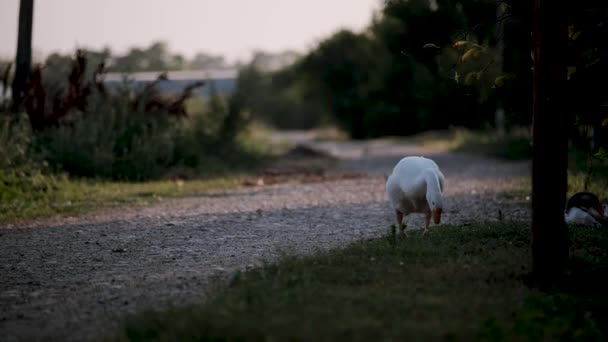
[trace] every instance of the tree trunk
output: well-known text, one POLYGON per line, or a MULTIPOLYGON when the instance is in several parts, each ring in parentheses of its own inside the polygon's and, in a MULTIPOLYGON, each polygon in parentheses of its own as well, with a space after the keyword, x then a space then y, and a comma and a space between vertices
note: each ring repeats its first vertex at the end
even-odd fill
POLYGON ((567 43, 567 20, 565 11, 566 7, 562 4, 553 0, 534 0, 533 26, 534 42, 533 125, 532 205, 532 253, 533 271, 539 280, 552 281, 562 273, 568 260, 569 245, 568 234, 564 219, 567 185, 567 114, 563 101, 567 73, 564 49, 567 43))
POLYGON ((19 17, 18 40, 16 59, 16 67, 15 74, 12 86, 13 111, 17 111, 20 109, 31 67, 32 45, 33 2, 33 0, 21 0, 20 3, 19 17))

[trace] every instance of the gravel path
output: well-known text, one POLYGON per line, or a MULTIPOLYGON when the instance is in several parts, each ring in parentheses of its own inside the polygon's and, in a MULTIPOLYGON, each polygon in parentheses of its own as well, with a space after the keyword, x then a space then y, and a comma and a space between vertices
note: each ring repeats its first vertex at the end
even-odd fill
MULTIPOLYGON (((335 174, 358 172, 361 177, 302 184, 295 182, 214 192, 199 196, 164 202, 151 207, 86 215, 77 218, 40 221, 25 226, 0 229, 0 341, 81 341, 98 340, 118 327, 125 315, 150 307, 189 303, 203 299, 206 286, 214 276, 257 265, 266 260, 272 260, 284 253, 304 253, 344 245, 354 240, 378 236, 387 232, 393 217, 384 196, 384 178, 400 158, 406 155, 426 155, 436 160, 446 177, 446 205, 442 223, 459 223, 477 220, 497 220, 499 207, 507 219, 522 220, 530 217, 526 200, 503 194, 529 174, 529 163, 500 161, 471 155, 436 152, 385 140, 371 142, 309 143, 340 158, 338 164, 328 172, 335 174)), ((420 227, 423 221, 419 214, 409 222, 420 227)))

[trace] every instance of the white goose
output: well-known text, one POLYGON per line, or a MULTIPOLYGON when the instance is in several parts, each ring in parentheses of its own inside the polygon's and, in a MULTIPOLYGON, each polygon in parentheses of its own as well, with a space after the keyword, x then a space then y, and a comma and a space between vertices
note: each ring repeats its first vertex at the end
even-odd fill
POLYGON ((423 157, 414 156, 401 159, 394 168, 386 183, 386 193, 392 208, 395 212, 397 225, 402 231, 405 227, 403 220, 411 213, 425 213, 425 227, 423 234, 427 233, 430 221, 432 215, 435 224, 439 224, 441 217, 443 206, 443 192, 445 179, 437 164, 433 160, 423 157))

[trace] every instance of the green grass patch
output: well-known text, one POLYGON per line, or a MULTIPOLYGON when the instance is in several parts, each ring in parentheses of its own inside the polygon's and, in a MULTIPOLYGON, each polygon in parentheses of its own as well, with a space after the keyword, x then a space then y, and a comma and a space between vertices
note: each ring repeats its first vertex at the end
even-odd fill
POLYGON ((235 176, 201 180, 174 181, 170 180, 137 183, 90 180, 71 180, 66 177, 37 174, 23 178, 4 175, 0 171, 0 222, 10 223, 22 220, 58 216, 74 215, 117 207, 143 205, 160 202, 164 199, 191 196, 203 193, 213 189, 233 188, 240 185, 242 180, 235 176))
MULTIPOLYGON (((568 171, 568 183, 567 196, 568 198, 578 192, 585 191, 585 174, 574 171, 568 171)), ((608 201, 608 177, 596 175, 591 180, 589 184, 589 190, 596 194, 602 201, 608 201)), ((521 182, 507 193, 508 196, 520 198, 531 195, 532 184, 531 179, 527 178, 521 182)))
POLYGON ((582 229, 572 232, 572 270, 562 286, 546 293, 526 285, 529 261, 529 230, 525 225, 501 223, 484 224, 480 223, 467 226, 439 226, 424 237, 414 234, 404 237, 393 235, 354 243, 346 248, 317 253, 312 256, 287 256, 275 264, 236 274, 230 282, 204 304, 158 312, 147 312, 133 317, 116 341, 271 341, 348 340, 353 341, 388 340, 515 340, 598 339, 606 336, 608 308, 606 267, 608 263, 606 248, 608 237, 607 231, 582 229))
MULTIPOLYGON (((608 201, 608 174, 601 175, 597 174, 592 176, 590 181, 588 190, 594 193, 603 201, 608 201)), ((573 172, 569 172, 568 177, 568 196, 570 196, 577 192, 584 191, 585 185, 585 179, 586 177, 584 173, 573 172)))
MULTIPOLYGON (((99 151, 80 144, 94 129, 76 131, 67 126, 58 128, 71 139, 62 136, 62 146, 69 149, 60 153, 61 158, 66 158, 79 167, 88 168, 92 172, 85 177, 81 174, 71 174, 43 158, 47 155, 37 150, 34 141, 41 138, 34 135, 25 119, 11 123, 8 116, 1 116, 0 124, 0 223, 11 223, 23 220, 48 217, 58 215, 74 215, 96 210, 157 202, 168 197, 179 197, 196 195, 211 189, 235 187, 243 182, 242 176, 258 170, 266 164, 280 157, 263 137, 245 128, 229 141, 219 144, 205 141, 206 135, 196 133, 205 126, 199 121, 179 128, 189 130, 187 135, 176 134, 175 138, 185 145, 179 151, 184 152, 175 164, 156 165, 159 147, 158 141, 139 141, 146 150, 130 151, 135 158, 121 165, 129 165, 132 174, 153 172, 155 177, 134 181, 128 177, 117 179, 102 176, 100 169, 114 170, 123 168, 112 161, 112 153, 107 153, 108 159, 103 159, 105 167, 83 161, 99 151), (146 159, 151 163, 137 162, 136 158, 146 159), (184 179, 184 181, 175 181, 171 179, 184 179), (195 140, 181 141, 186 138, 195 140)), ((83 120, 81 124, 91 124, 98 132, 113 131, 83 120)), ((93 146, 101 143, 95 139, 89 139, 93 146)), ((110 141, 116 137, 107 137, 110 141)))
MULTIPOLYGON (((55 216, 77 215, 88 212, 119 207, 142 205, 157 203, 165 199, 200 195, 209 191, 234 188, 257 179, 259 174, 268 167, 279 173, 284 168, 286 172, 293 172, 294 167, 304 174, 318 172, 329 165, 332 161, 324 157, 294 155, 287 147, 278 147, 265 141, 262 135, 254 131, 246 132, 237 139, 240 146, 246 146, 246 150, 223 157, 209 157, 204 169, 178 168, 168 169, 164 179, 141 182, 119 181, 70 177, 64 174, 56 175, 36 165, 28 165, 11 169, 0 169, 0 223, 14 223, 25 220, 55 216)), ((288 173, 287 179, 296 177, 288 173)))
POLYGON ((499 137, 495 130, 478 131, 460 127, 444 130, 430 131, 421 133, 404 138, 397 138, 400 140, 427 148, 442 151, 462 152, 480 154, 510 160, 526 160, 532 158, 531 140, 529 128, 517 128, 499 137))
POLYGON ((531 137, 529 129, 521 128, 508 133, 502 136, 498 135, 495 131, 479 132, 461 129, 455 130, 453 134, 451 151, 479 153, 510 160, 522 160, 531 159, 532 155, 531 137))

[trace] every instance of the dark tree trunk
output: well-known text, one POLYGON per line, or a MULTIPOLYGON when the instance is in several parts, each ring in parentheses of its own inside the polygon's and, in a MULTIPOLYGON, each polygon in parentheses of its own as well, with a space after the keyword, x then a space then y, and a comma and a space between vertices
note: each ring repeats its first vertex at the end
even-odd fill
POLYGON ((20 2, 18 34, 18 41, 16 59, 16 68, 12 88, 13 110, 17 111, 20 109, 31 67, 32 41, 33 6, 34 6, 33 0, 21 0, 20 2))
POLYGON ((567 72, 564 50, 567 44, 567 29, 566 6, 554 0, 535 0, 533 18, 534 52, 533 131, 532 198, 532 245, 533 271, 539 280, 551 281, 560 275, 567 263, 569 248, 568 234, 564 219, 567 185, 567 111, 563 102, 567 72))

